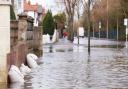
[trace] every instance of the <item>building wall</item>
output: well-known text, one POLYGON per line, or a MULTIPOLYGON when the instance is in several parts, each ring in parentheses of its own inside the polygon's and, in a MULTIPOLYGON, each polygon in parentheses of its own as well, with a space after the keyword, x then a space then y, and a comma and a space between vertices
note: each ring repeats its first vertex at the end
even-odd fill
POLYGON ((13 4, 14 2, 14 6, 13 6, 16 17, 17 19, 18 7, 18 0, 14 0, 13 4))
POLYGON ((17 0, 18 2, 18 14, 22 13, 24 10, 23 11, 23 6, 24 0, 17 0))
POLYGON ((34 26, 38 26, 38 20, 37 22, 38 14, 38 13, 33 11, 29 11, 27 12, 26 12, 28 16, 32 16, 30 17, 34 18, 34 26))
POLYGON ((5 2, 2 0, 3 1, 0 0, 0 82, 7 82, 7 71, 6 62, 7 64, 6 60, 7 56, 6 57, 7 53, 11 52, 10 51, 10 6, 8 5, 9 3, 5 1, 5 2))
POLYGON ((22 13, 23 11, 23 4, 24 0, 10 0, 13 2, 11 4, 13 5, 14 11, 17 18, 18 18, 17 15, 18 14, 22 13))
POLYGON ((0 5, 2 5, 3 3, 3 5, 7 4, 11 4, 11 0, 0 0, 0 5))

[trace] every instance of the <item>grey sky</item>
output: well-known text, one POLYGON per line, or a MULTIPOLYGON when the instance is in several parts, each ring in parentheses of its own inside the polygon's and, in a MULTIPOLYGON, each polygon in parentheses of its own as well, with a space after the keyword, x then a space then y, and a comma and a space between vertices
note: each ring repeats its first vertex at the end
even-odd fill
POLYGON ((43 5, 41 6, 45 7, 46 10, 51 9, 53 13, 54 14, 58 13, 60 10, 60 9, 57 5, 55 0, 30 0, 32 4, 33 4, 37 3, 43 5))

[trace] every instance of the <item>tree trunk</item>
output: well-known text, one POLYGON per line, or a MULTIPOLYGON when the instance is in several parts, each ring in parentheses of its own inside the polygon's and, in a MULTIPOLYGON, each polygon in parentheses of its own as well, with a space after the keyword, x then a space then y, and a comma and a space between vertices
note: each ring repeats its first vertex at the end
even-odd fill
POLYGON ((88 0, 88 55, 90 55, 90 27, 91 29, 90 25, 91 27, 90 15, 90 2, 91 4, 90 0, 88 0))
POLYGON ((74 39, 74 35, 73 26, 73 16, 70 16, 69 20, 68 18, 68 31, 69 35, 68 36, 68 40, 72 41, 73 43, 74 39))
POLYGON ((118 37, 119 31, 119 21, 117 16, 117 42, 118 40, 118 39, 119 35, 118 37))

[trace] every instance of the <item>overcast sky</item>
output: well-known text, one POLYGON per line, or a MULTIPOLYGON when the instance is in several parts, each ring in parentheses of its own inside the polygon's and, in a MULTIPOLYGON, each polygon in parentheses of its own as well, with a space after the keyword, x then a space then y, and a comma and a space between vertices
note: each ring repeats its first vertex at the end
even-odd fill
POLYGON ((55 14, 59 11, 59 9, 56 5, 55 0, 30 0, 32 4, 33 4, 37 3, 43 5, 41 6, 45 7, 46 10, 51 9, 54 15, 55 14))

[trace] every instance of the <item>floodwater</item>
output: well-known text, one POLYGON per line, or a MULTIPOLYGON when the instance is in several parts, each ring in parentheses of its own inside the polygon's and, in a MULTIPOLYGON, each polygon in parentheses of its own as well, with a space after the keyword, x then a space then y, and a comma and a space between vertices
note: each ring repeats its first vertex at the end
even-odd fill
MULTIPOLYGON (((78 45, 75 43, 73 44, 64 39, 62 39, 59 43, 53 44, 44 45, 44 53, 43 57, 38 60, 39 66, 38 68, 34 69, 31 73, 26 76, 25 80, 25 84, 12 84, 8 86, 8 89, 128 89, 128 55, 127 57, 128 52, 126 48, 124 48, 124 44, 115 42, 116 41, 102 41, 101 39, 101 43, 98 39, 98 43, 92 46, 91 50, 91 54, 92 55, 88 56, 87 49, 87 45, 85 44, 78 45)), ((1 89, 6 89, 4 88, 0 88, 1 89)))

